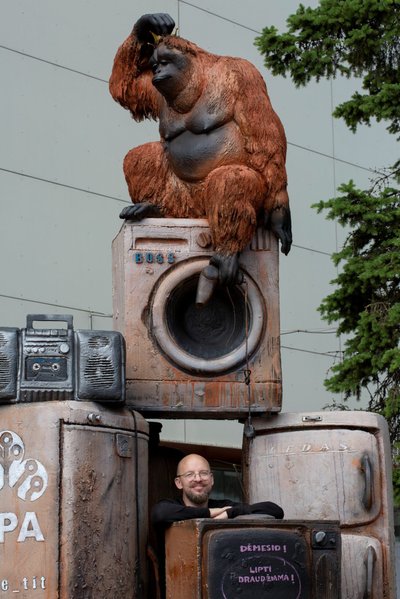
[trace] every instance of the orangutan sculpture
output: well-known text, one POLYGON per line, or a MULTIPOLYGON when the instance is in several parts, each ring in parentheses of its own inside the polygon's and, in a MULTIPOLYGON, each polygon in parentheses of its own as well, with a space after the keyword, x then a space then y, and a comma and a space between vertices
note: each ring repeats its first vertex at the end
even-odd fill
POLYGON ((141 17, 135 24, 132 32, 117 52, 110 81, 110 91, 114 99, 130 111, 135 121, 151 118, 159 120, 160 141, 145 144, 131 150, 124 159, 124 172, 133 204, 121 211, 120 218, 133 220, 155 215, 177 218, 208 217, 215 252, 210 261, 221 284, 233 284, 237 278, 239 254, 250 241, 258 224, 268 225, 281 242, 281 252, 288 254, 292 242, 290 214, 285 166, 286 140, 283 127, 271 105, 264 81, 254 66, 244 59, 214 55, 198 47, 193 42, 171 35, 175 24, 168 14, 149 14, 141 17))

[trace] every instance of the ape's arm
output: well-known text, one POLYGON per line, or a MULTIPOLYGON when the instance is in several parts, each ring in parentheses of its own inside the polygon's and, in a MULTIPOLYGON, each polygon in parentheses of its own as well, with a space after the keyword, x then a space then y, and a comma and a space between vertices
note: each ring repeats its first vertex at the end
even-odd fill
POLYGON ((161 97, 152 83, 152 73, 149 60, 154 50, 154 40, 152 33, 159 35, 165 35, 171 33, 175 25, 170 15, 158 14, 143 15, 136 23, 131 34, 118 49, 114 62, 113 68, 109 83, 110 92, 114 99, 125 108, 129 109, 134 119, 140 121, 146 118, 157 118, 159 114, 161 97))
POLYGON ((250 64, 245 61, 237 59, 236 67, 241 89, 248 89, 249 93, 239 95, 235 107, 235 119, 238 123, 245 139, 245 147, 248 154, 248 164, 263 176, 266 186, 266 194, 264 198, 264 225, 270 229, 281 242, 281 251, 286 255, 290 252, 292 241, 291 218, 287 188, 287 178, 285 165, 286 155, 286 137, 281 121, 274 111, 270 102, 265 84, 259 72, 250 64))

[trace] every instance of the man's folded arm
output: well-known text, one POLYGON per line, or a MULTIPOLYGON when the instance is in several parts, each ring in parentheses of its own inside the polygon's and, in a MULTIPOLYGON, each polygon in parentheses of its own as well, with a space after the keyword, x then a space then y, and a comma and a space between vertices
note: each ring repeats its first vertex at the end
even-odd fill
POLYGON ((270 515, 277 519, 283 519, 284 515, 282 508, 273 502, 266 501, 253 504, 237 504, 232 507, 228 512, 228 518, 234 518, 241 515, 262 514, 270 515))

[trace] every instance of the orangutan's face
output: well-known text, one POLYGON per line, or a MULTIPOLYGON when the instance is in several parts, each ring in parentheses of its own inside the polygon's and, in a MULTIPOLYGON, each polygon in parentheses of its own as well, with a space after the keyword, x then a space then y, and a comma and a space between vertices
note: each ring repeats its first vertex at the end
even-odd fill
POLYGON ((152 82, 159 92, 168 99, 175 97, 187 84, 190 77, 189 72, 190 60, 183 53, 160 44, 155 50, 150 60, 150 63, 154 74, 152 82))

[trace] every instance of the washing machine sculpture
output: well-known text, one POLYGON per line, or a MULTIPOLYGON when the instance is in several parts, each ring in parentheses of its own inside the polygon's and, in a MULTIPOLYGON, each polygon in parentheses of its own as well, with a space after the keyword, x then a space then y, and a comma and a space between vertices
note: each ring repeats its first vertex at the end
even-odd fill
POLYGON ((229 288, 217 287, 208 303, 203 306, 196 306, 196 292, 200 274, 208 264, 213 251, 207 219, 157 219, 149 218, 138 223, 127 221, 113 242, 113 300, 114 328, 125 336, 127 356, 127 404, 149 417, 238 418, 247 414, 250 406, 252 413, 261 414, 280 411, 282 388, 279 335, 278 243, 270 232, 260 229, 240 257, 240 270, 244 281, 229 288), (246 377, 246 370, 250 371, 250 382, 246 377))

